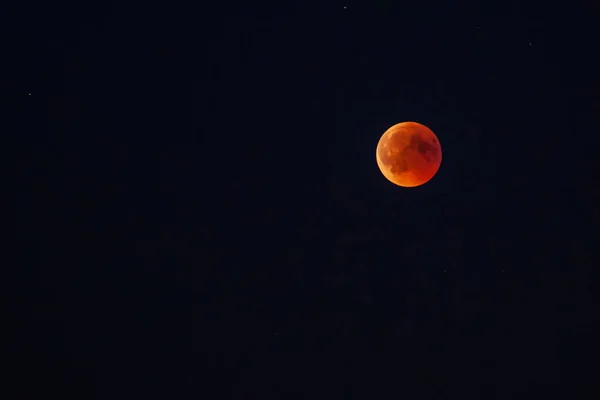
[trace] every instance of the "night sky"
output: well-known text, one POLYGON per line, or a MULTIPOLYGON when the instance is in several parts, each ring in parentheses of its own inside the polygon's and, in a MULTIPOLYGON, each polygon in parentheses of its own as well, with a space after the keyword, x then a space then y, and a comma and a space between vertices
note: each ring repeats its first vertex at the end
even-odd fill
POLYGON ((28 25, 18 25, 8 48, 18 109, 16 235, 23 248, 7 291, 19 322, 11 325, 11 376, 19 395, 11 398, 160 399, 442 399, 591 398, 598 383, 598 246, 600 214, 598 170, 600 65, 597 6, 549 10, 507 4, 501 7, 416 7, 378 10, 364 4, 341 3, 324 6, 280 6, 256 12, 225 5, 221 10, 86 5, 58 7, 54 4, 27 11, 28 25), (375 151, 379 138, 391 125, 412 120, 432 128, 442 144, 443 160, 437 175, 424 186, 403 189, 387 181, 376 166, 375 151))

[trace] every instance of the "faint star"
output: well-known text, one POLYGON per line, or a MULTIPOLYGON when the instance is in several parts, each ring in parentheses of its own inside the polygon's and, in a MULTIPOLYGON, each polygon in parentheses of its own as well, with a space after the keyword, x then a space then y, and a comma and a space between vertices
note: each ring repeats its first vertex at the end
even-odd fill
POLYGON ((347 9, 346 5, 345 7, 344 5, 343 9, 347 9))
POLYGON ((28 93, 29 96, 31 96, 31 93, 28 93))

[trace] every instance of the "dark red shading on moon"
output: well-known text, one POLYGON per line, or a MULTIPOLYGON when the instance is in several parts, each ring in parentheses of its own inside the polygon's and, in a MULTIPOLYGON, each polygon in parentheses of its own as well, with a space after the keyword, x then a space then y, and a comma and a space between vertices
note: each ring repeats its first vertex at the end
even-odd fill
POLYGON ((437 137, 427 126, 414 122, 402 122, 391 127, 383 134, 378 143, 376 151, 377 164, 383 175, 394 184, 404 187, 414 187, 422 185, 432 179, 440 167, 442 156, 441 146, 437 137))

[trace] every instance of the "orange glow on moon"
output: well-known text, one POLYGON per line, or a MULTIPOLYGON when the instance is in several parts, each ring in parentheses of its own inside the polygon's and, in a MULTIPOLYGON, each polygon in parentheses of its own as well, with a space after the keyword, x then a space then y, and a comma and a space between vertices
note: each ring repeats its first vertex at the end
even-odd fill
POLYGON ((437 137, 427 126, 414 122, 402 122, 391 127, 383 134, 378 143, 376 151, 376 158, 378 166, 384 176, 394 184, 404 187, 414 187, 422 185, 432 179, 440 167, 442 156, 441 146, 437 137))

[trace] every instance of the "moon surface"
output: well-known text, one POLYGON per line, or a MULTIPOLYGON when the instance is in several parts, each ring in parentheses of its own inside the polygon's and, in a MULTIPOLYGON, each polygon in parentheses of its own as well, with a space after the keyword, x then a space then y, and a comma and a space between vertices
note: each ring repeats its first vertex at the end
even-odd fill
POLYGON ((422 185, 432 179, 440 167, 442 156, 441 146, 437 137, 428 127, 416 122, 403 122, 392 126, 381 136, 376 149, 376 158, 378 166, 384 176, 393 183, 402 187, 414 187, 422 185))

